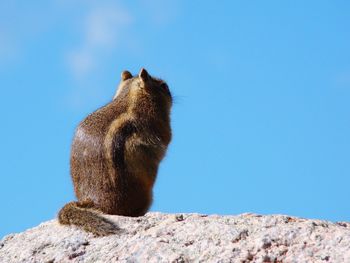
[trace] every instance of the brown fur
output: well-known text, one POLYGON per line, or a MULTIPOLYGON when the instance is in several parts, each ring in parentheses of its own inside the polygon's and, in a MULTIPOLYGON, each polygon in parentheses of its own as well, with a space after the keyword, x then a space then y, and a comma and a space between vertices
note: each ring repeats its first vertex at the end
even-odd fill
POLYGON ((152 201, 152 190, 156 177, 159 163, 162 159, 171 140, 170 111, 172 101, 170 92, 165 82, 151 77, 143 68, 137 76, 133 77, 129 71, 122 72, 122 79, 117 92, 112 102, 94 112, 81 122, 76 131, 71 150, 71 174, 78 202, 70 202, 62 208, 58 215, 59 223, 67 225, 77 225, 96 235, 106 235, 112 233, 112 229, 116 229, 113 223, 102 217, 100 213, 128 216, 143 216, 148 210, 152 201))

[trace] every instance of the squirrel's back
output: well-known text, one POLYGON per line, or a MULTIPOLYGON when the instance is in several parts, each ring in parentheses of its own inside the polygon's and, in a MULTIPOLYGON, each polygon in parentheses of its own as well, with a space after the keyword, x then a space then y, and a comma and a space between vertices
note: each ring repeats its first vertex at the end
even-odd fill
POLYGON ((148 74, 146 70, 142 69, 138 76, 133 77, 127 70, 122 73, 122 79, 117 93, 112 102, 91 114, 79 124, 74 137, 71 152, 71 174, 78 202, 66 206, 59 212, 59 219, 62 224, 72 224, 81 225, 87 223, 72 223, 66 214, 72 214, 72 210, 80 208, 78 215, 82 216, 81 212, 87 209, 94 209, 103 213, 130 216, 140 216, 146 213, 152 201, 152 190, 159 164, 163 157, 171 138, 170 119, 171 95, 166 83, 161 80, 153 78, 148 74))

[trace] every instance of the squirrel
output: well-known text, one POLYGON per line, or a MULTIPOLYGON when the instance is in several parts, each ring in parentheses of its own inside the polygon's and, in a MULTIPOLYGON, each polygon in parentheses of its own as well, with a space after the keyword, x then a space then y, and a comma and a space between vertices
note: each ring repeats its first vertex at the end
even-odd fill
POLYGON ((78 201, 74 201, 67 204, 58 212, 58 222, 63 225, 75 225, 97 236, 104 236, 115 233, 118 227, 101 215, 106 214, 136 217, 144 215, 148 210, 152 202, 152 189, 156 178, 158 167, 166 152, 167 147, 171 140, 170 113, 172 102, 172 97, 167 84, 163 80, 151 77, 143 67, 135 77, 128 71, 123 71, 117 91, 111 102, 86 117, 79 125, 76 130, 71 149, 70 166, 70 172, 74 187, 74 191, 78 201))

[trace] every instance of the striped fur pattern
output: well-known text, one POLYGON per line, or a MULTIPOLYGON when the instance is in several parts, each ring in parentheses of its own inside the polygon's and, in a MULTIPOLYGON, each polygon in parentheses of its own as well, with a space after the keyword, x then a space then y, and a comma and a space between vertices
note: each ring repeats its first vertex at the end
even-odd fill
POLYGON ((71 152, 71 176, 78 201, 67 204, 59 213, 58 219, 61 224, 80 226, 84 229, 97 235, 104 235, 111 232, 111 226, 102 220, 85 220, 91 218, 93 214, 97 215, 97 211, 108 214, 128 216, 143 216, 148 210, 152 201, 152 190, 156 177, 159 164, 165 154, 167 147, 171 140, 170 111, 172 103, 172 98, 168 86, 164 81, 151 77, 145 69, 141 69, 138 75, 132 76, 130 72, 124 71, 116 94, 111 102, 91 114, 79 124, 73 140, 71 152), (101 222, 102 229, 97 229, 98 222, 101 222), (89 225, 89 221, 95 222, 93 226, 89 225))

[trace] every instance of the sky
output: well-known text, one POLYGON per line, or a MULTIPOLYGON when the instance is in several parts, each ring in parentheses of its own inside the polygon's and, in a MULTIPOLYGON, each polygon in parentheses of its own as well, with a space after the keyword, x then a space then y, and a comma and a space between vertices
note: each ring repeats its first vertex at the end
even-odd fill
POLYGON ((55 217, 62 206, 75 198, 69 172, 70 147, 76 126, 87 115, 110 101, 120 80, 120 73, 126 69, 135 74, 144 66, 151 75, 165 79, 174 96, 172 115, 173 139, 158 174, 151 211, 170 213, 194 213, 232 215, 248 212, 260 214, 281 214, 334 221, 350 221, 350 2, 337 0, 285 1, 190 1, 180 0, 102 1, 78 0, 26 1, 0 1, 0 89, 1 93, 0 166, 1 181, 0 188, 1 211, 0 224, 0 237, 10 233, 23 231, 55 217))

